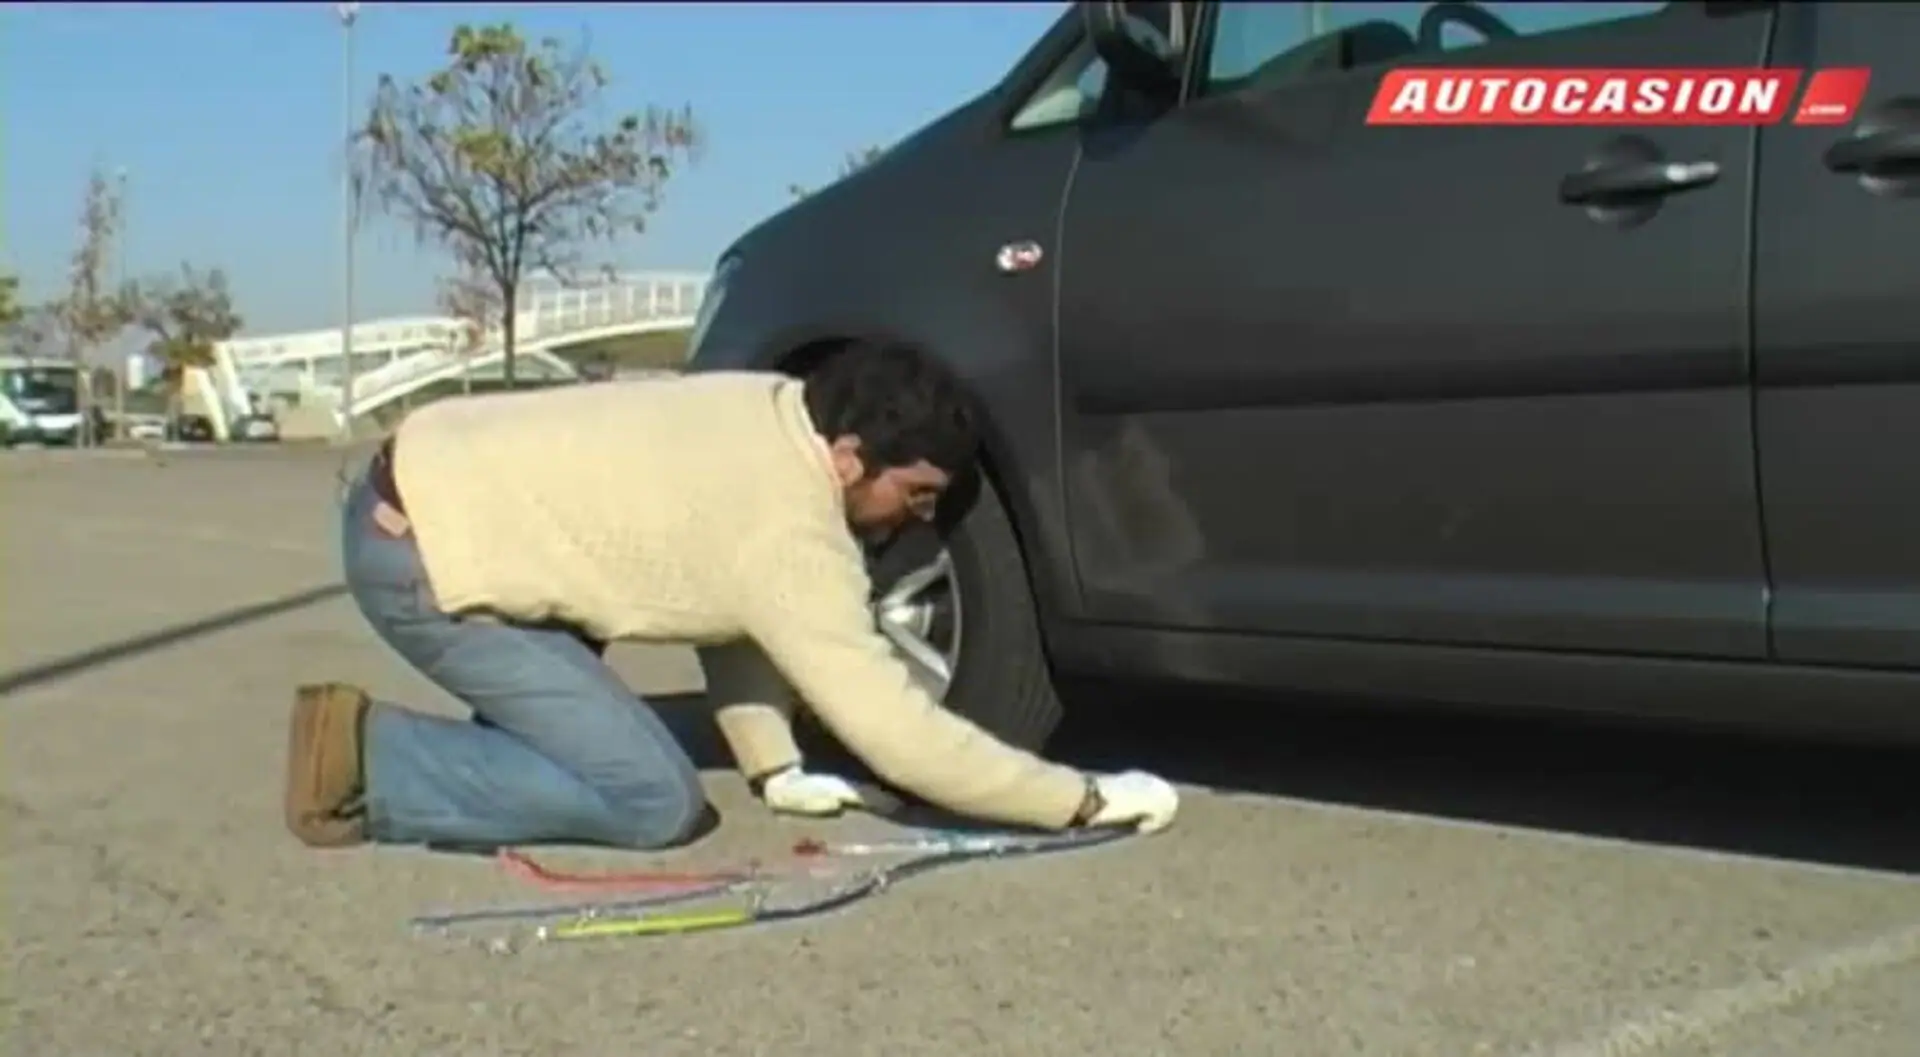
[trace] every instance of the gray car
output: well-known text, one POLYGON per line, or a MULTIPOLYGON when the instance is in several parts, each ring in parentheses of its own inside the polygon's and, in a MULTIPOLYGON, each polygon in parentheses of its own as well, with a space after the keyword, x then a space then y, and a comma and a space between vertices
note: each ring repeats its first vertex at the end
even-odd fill
POLYGON ((900 142, 873 164, 757 226, 723 254, 695 337, 695 368, 776 367, 802 375, 851 337, 900 337, 937 352, 971 379, 989 419, 984 479, 938 540, 906 540, 876 563, 876 617, 952 706, 1013 741, 1038 746, 1062 716, 1057 685, 1080 677, 1598 713, 1883 738, 1920 731, 1920 198, 1920 4, 1627 3, 1623 4, 1082 4, 1069 11, 993 86, 900 142), (1652 127, 1369 127, 1364 117, 1388 69, 1418 66, 1872 68, 1870 86, 1852 122, 1652 127))

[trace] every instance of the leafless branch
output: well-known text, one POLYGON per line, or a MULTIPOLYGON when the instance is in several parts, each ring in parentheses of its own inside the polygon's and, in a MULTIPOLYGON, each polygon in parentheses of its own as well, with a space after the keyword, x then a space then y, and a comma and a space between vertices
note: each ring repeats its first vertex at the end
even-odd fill
POLYGON ((216 344, 234 336, 244 323, 233 305, 227 280, 221 269, 200 270, 183 263, 177 273, 129 286, 122 296, 131 307, 134 322, 151 337, 146 350, 163 364, 163 373, 170 385, 177 387, 188 368, 212 366, 216 344))
POLYGON ((364 129, 357 138, 356 167, 370 209, 409 225, 418 239, 448 248, 464 281, 483 276, 492 285, 491 310, 497 312, 507 385, 514 383, 514 310, 523 281, 532 270, 550 271, 565 281, 583 266, 587 245, 641 232, 679 166, 696 158, 703 138, 690 109, 650 107, 603 124, 593 120, 610 79, 583 44, 569 49, 551 37, 530 43, 513 25, 461 26, 452 33, 444 66, 413 84, 382 76, 364 129))
MULTIPOLYGON (((442 279, 439 285, 439 301, 441 309, 460 323, 453 351, 463 358, 475 356, 487 346, 489 339, 497 333, 501 310, 498 287, 487 273, 482 262, 476 258, 468 257, 452 277, 442 279)), ((463 369, 462 376, 463 390, 471 391, 471 375, 463 369)))
MULTIPOLYGON (((868 146, 858 150, 848 152, 844 155, 836 176, 837 180, 846 178, 874 163, 884 154, 887 148, 876 146, 868 146)), ((787 190, 796 200, 808 196, 816 190, 792 183, 787 190)))
POLYGON ((0 274, 0 328, 12 328, 18 325, 26 314, 26 309, 19 299, 19 277, 10 273, 0 274))

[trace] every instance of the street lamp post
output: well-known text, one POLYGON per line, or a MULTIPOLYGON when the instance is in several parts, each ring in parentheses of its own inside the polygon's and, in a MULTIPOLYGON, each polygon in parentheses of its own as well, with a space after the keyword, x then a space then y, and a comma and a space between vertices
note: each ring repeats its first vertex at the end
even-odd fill
POLYGON ((354 352, 353 331, 355 311, 355 254, 357 207, 353 165, 355 125, 354 96, 354 27, 361 4, 352 0, 343 0, 335 5, 342 28, 342 108, 343 128, 342 203, 343 275, 341 342, 341 436, 348 440, 353 436, 354 400, 354 352))
MULTIPOLYGON (((116 171, 116 199, 120 213, 119 237, 116 247, 116 296, 122 296, 127 292, 128 232, 128 211, 127 202, 128 170, 123 166, 116 171)), ((124 440, 126 435, 126 391, 129 380, 128 364, 132 352, 123 346, 119 358, 115 388, 115 428, 117 438, 124 440)))

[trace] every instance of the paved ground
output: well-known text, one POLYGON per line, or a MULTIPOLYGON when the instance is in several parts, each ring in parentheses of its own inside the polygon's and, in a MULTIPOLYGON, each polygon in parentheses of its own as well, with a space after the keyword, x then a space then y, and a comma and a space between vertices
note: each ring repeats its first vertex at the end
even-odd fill
MULTIPOLYGON (((335 455, 250 451, 149 459, 20 454, 0 462, 6 516, 4 657, 11 960, 5 1007, 16 1052, 42 1057, 112 1054, 723 1054, 1295 1055, 1913 1057, 1920 1034, 1920 806, 1914 758, 1280 708, 1200 713, 1137 705, 1079 725, 1066 750, 1083 760, 1140 763, 1195 783, 1181 826, 1154 840, 1043 862, 994 864, 926 878, 836 918, 778 930, 528 948, 513 956, 409 935, 402 922, 423 907, 529 896, 482 860, 394 850, 317 855, 298 848, 278 828, 277 779, 287 690, 305 678, 347 678, 413 702, 433 696, 385 655, 337 594, 327 529, 335 455)), ((719 864, 772 853, 821 827, 768 820, 729 773, 711 772, 723 829, 674 861, 719 864)), ((697 671, 673 651, 628 651, 619 663, 639 687, 663 696, 697 689, 697 671)), ((698 730, 698 700, 678 697, 674 713, 698 730)))

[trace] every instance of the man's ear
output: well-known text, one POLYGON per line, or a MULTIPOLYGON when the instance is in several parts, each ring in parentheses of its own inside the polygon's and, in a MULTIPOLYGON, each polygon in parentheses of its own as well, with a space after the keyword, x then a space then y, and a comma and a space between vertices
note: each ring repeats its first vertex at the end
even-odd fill
POLYGON ((862 443, 858 435, 844 434, 830 442, 829 449, 834 470, 843 486, 850 486, 865 478, 866 469, 861 452, 862 443))

